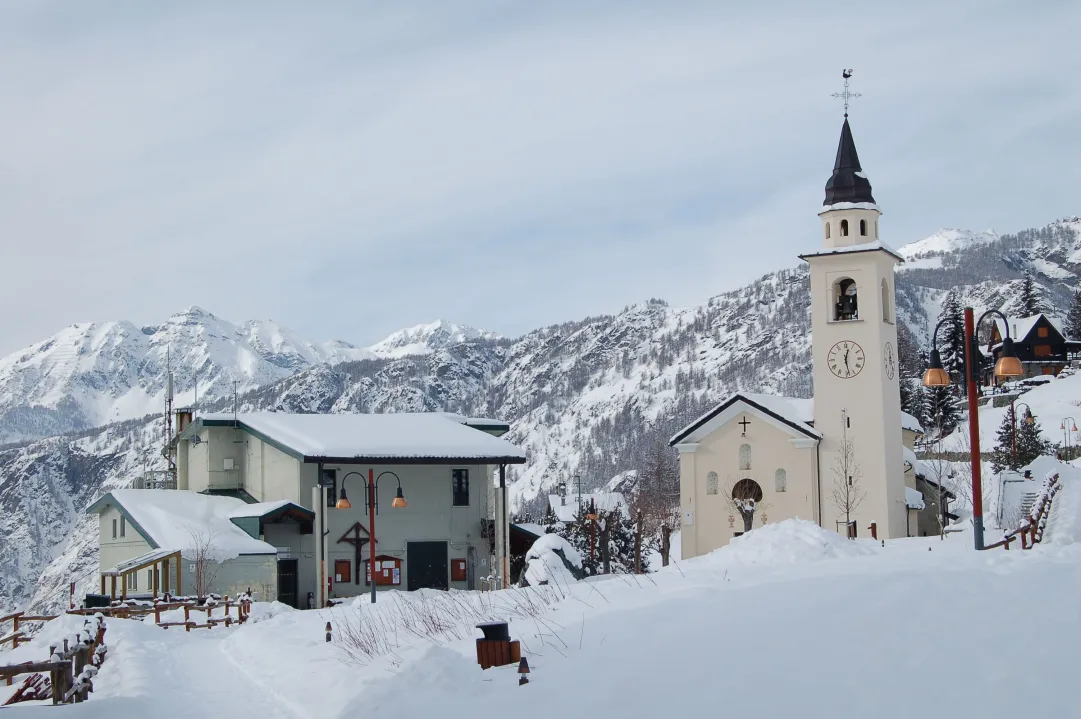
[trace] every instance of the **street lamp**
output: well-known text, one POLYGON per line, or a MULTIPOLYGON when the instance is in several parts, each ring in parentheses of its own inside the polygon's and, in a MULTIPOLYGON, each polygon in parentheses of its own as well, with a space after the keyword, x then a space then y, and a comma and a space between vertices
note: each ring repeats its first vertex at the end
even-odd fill
MULTIPOLYGON (((1011 400, 1011 423, 1012 427, 1011 438, 1012 461, 1016 469, 1017 461, 1017 452, 1016 435, 1017 427, 1015 401, 1011 400)), ((1026 409, 1025 423, 1031 426, 1035 423, 1030 406, 1026 402, 1016 403, 1016 404, 1023 405, 1026 409)))
POLYGON ((1071 433, 1078 431, 1074 418, 1070 417, 1063 418, 1060 428, 1064 430, 1064 454, 1063 458, 1066 462, 1070 460, 1070 452, 1069 454, 1071 433))
MULTIPOLYGON (((395 497, 392 502, 392 508, 404 508, 408 506, 403 493, 400 478, 393 472, 388 470, 380 473, 378 477, 374 477, 374 470, 369 468, 366 482, 362 473, 354 471, 347 473, 342 479, 340 496, 335 506, 339 509, 352 509, 352 504, 348 498, 345 485, 346 479, 352 475, 360 475, 367 491, 367 499, 366 506, 369 513, 369 544, 370 550, 369 569, 371 588, 371 604, 376 603, 376 572, 375 568, 376 550, 375 517, 378 511, 377 496, 377 489, 380 478, 388 474, 394 477, 398 485, 395 497)), ((361 571, 358 565, 357 572, 361 571)))
MULTIPOLYGON (((994 369, 995 376, 1001 379, 1023 376, 1023 368, 1016 354, 1013 341, 1010 336, 1008 319, 998 310, 989 310, 981 315, 978 322, 974 322, 974 310, 968 306, 964 311, 965 357, 971 449, 974 542, 975 550, 984 549, 981 462, 979 443, 978 397, 976 356, 979 350, 977 330, 984 319, 991 315, 997 315, 1003 320, 1005 334, 994 369)), ((950 384, 949 376, 943 368, 937 346, 937 333, 945 320, 939 322, 934 331, 929 366, 923 377, 923 386, 928 387, 944 387, 950 384)))

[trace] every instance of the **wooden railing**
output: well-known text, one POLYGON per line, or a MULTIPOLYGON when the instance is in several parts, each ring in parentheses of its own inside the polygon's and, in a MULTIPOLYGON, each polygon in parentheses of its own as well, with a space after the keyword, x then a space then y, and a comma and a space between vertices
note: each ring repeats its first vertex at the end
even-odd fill
POLYGON ((65 638, 62 647, 54 645, 49 647, 49 657, 46 661, 30 662, 0 667, 0 676, 10 686, 14 677, 29 674, 20 687, 4 704, 9 705, 24 701, 51 699, 53 704, 84 702, 93 690, 93 679, 106 656, 104 616, 98 615, 86 618, 83 629, 75 635, 73 645, 65 638))
POLYGON ((1025 522, 1022 526, 1007 533, 1002 540, 985 547, 986 550, 1001 547, 1009 551, 1010 544, 1020 538, 1022 550, 1032 549, 1035 544, 1042 541, 1048 518, 1054 498, 1061 488, 1058 473, 1047 478, 1025 522))
POLYGON ((29 641, 24 632, 20 631, 23 625, 29 622, 42 622, 49 621, 56 618, 56 615, 28 615, 21 611, 0 617, 0 627, 8 622, 12 622, 12 630, 0 637, 0 646, 10 642, 13 648, 17 648, 21 642, 29 641))
POLYGON ((246 594, 236 599, 225 596, 221 602, 200 604, 195 599, 180 599, 172 601, 157 601, 151 606, 135 602, 117 603, 108 607, 72 610, 68 613, 75 614, 90 614, 101 613, 105 616, 127 619, 145 617, 154 614, 154 624, 163 628, 182 626, 188 631, 201 628, 212 628, 218 625, 230 626, 235 623, 244 623, 250 614, 251 600, 246 594), (181 609, 184 613, 184 621, 162 621, 162 613, 181 609), (192 612, 203 612, 205 617, 202 623, 192 619, 192 612), (217 617, 213 616, 214 611, 222 608, 222 616, 217 617), (232 612, 235 608, 237 617, 233 619, 232 612))

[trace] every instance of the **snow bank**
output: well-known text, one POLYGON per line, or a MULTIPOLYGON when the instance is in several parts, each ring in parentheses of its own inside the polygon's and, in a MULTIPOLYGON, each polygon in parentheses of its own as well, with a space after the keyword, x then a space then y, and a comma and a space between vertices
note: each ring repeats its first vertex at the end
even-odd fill
POLYGON ((567 565, 568 563, 581 570, 582 558, 579 552, 563 538, 556 534, 546 534, 535 542, 526 554, 526 566, 524 577, 528 585, 535 586, 551 584, 563 586, 576 582, 576 578, 567 565))
POLYGON ((835 532, 828 531, 807 520, 789 519, 778 523, 763 526, 734 539, 727 546, 713 552, 706 557, 728 564, 751 565, 781 565, 807 563, 833 559, 849 558, 877 554, 877 544, 867 540, 850 540, 835 532))

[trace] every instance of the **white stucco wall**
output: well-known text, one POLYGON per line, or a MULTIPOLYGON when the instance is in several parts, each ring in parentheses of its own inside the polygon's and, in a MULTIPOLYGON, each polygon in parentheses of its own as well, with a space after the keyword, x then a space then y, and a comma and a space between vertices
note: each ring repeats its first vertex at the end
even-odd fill
POLYGON ((754 517, 753 528, 790 518, 801 518, 816 522, 818 505, 815 449, 804 440, 794 442, 791 434, 755 416, 750 415, 745 437, 739 421, 744 415, 737 415, 693 445, 682 447, 680 455, 681 485, 681 504, 684 520, 681 530, 681 552, 684 559, 704 554, 724 546, 744 527, 742 518, 732 507, 728 499, 731 488, 738 481, 747 478, 756 482, 762 489, 764 499, 754 517), (743 443, 751 446, 751 469, 740 470, 740 447, 743 443), (786 491, 776 492, 776 472, 780 468, 786 472, 786 491), (718 494, 709 494, 708 474, 716 471, 718 483, 718 494), (688 525, 686 521, 688 511, 693 513, 693 523, 688 525))
MULTIPOLYGON (((897 367, 890 378, 887 373, 885 357, 887 342, 896 358, 897 337, 895 323, 884 320, 880 289, 882 280, 886 278, 890 289, 891 319, 894 301, 894 259, 881 250, 811 257, 812 352, 815 394, 815 428, 824 435, 820 450, 824 497, 829 497, 830 485, 839 480, 833 468, 840 451, 845 431, 852 442, 861 476, 859 483, 866 496, 852 516, 860 537, 869 536, 869 524, 876 523, 879 538, 904 537, 908 534, 907 512, 904 500, 905 479, 901 453, 902 437, 897 367), (866 360, 863 368, 855 377, 841 378, 829 370, 828 354, 832 346, 839 341, 855 342, 863 350, 866 360), (858 286, 859 320, 833 321, 833 285, 839 278, 852 278, 858 286), (850 427, 844 428, 843 412, 850 420, 850 427)), ((823 527, 835 528, 845 515, 833 501, 825 500, 823 504, 823 527)))

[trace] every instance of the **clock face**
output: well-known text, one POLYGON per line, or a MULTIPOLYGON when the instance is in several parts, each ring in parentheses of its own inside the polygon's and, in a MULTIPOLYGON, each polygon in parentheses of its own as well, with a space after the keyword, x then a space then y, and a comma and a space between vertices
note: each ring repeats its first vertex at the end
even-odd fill
POLYGON ((893 346, 890 342, 886 342, 884 349, 884 366, 887 377, 891 380, 893 379, 896 373, 896 358, 893 346))
POLYGON ((865 353, 859 345, 851 341, 839 341, 830 348, 827 359, 830 370, 835 376, 844 379, 855 377, 861 372, 865 364, 865 353))

